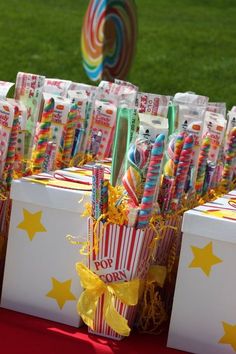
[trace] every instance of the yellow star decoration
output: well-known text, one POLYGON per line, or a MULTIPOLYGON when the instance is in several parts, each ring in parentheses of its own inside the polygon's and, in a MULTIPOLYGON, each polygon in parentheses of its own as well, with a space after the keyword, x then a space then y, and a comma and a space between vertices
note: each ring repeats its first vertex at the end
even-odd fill
POLYGON ((56 279, 52 277, 51 279, 52 281, 52 289, 45 295, 48 297, 50 297, 56 300, 60 309, 62 309, 66 301, 72 300, 76 300, 76 298, 70 289, 72 280, 70 279, 63 282, 61 282, 56 279))
POLYGON ((211 242, 202 248, 194 247, 196 246, 191 246, 192 251, 194 255, 194 258, 189 266, 189 268, 201 268, 204 273, 208 276, 210 275, 211 269, 213 265, 217 264, 222 262, 222 260, 215 255, 213 253, 212 246, 212 242, 211 242))
POLYGON ((24 217, 23 221, 16 227, 23 230, 24 230, 27 232, 29 239, 30 237, 31 242, 37 232, 45 232, 47 231, 43 224, 41 223, 42 211, 41 211, 34 213, 30 213, 28 210, 24 209, 23 208, 23 213, 24 217))
POLYGON ((229 324, 225 322, 222 322, 224 329, 225 333, 223 337, 220 339, 218 343, 225 344, 230 344, 236 353, 236 324, 234 325, 229 324))

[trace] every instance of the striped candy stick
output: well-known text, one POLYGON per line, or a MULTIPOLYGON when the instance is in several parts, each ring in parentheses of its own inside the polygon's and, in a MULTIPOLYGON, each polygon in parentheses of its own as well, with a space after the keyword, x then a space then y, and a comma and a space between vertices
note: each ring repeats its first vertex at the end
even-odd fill
POLYGON ((107 213, 108 209, 108 188, 109 182, 105 180, 102 181, 101 196, 101 213, 103 214, 107 213))
POLYGON ((146 181, 144 187, 144 191, 140 207, 141 208, 138 217, 137 224, 137 228, 145 228, 148 224, 152 215, 154 205, 156 196, 155 194, 158 180, 159 180, 161 172, 161 167, 163 155, 164 148, 165 134, 160 134, 156 139, 152 148, 150 161, 147 173, 146 181))
POLYGON ((139 200, 138 200, 141 182, 141 178, 140 174, 134 167, 130 166, 122 178, 122 181, 123 185, 127 192, 129 197, 130 197, 136 206, 139 206, 139 200))
POLYGON ((93 167, 92 174, 92 215, 95 219, 99 218, 102 212, 102 191, 104 176, 104 167, 100 165, 96 165, 93 167))
POLYGON ((19 127, 19 119, 20 113, 19 109, 16 105, 14 108, 14 116, 13 123, 9 140, 8 148, 7 152, 5 165, 3 175, 7 184, 7 186, 10 186, 13 176, 15 159, 16 147, 18 133, 19 127))
POLYGON ((172 172, 169 176, 168 174, 163 177, 161 191, 161 196, 160 203, 162 210, 162 212, 166 212, 169 211, 169 208, 171 200, 172 200, 175 186, 175 178, 178 165, 181 152, 183 147, 184 141, 186 134, 185 132, 180 132, 175 139, 173 153, 171 153, 171 157, 173 154, 172 160, 168 160, 171 162, 172 168, 172 172))
POLYGON ((55 99, 51 98, 45 102, 41 120, 39 127, 37 136, 37 140, 33 151, 32 166, 33 164, 33 172, 41 172, 43 165, 44 160, 47 146, 50 133, 50 129, 52 117, 54 109, 54 100, 55 99))
POLYGON ((197 195, 201 195, 202 193, 204 183, 206 172, 207 161, 210 149, 211 144, 211 140, 209 136, 207 135, 203 140, 202 142, 201 149, 199 157, 198 166, 197 176, 195 186, 196 193, 197 195))
POLYGON ((61 143, 63 145, 59 148, 59 152, 60 150, 62 154, 62 168, 68 167, 70 162, 72 151, 75 133, 77 119, 78 117, 78 105, 77 103, 73 103, 69 112, 68 117, 67 123, 65 129, 61 143))
POLYGON ((176 176, 177 169, 181 153, 184 144, 184 140, 186 133, 184 132, 182 132, 178 135, 177 136, 175 141, 174 152, 174 161, 173 159, 174 166, 173 175, 176 176))
POLYGON ((165 175, 164 174, 161 185, 161 189, 158 198, 159 204, 163 213, 168 212, 169 210, 170 203, 172 199, 175 186, 175 178, 171 176, 165 175))
POLYGON ((232 177, 233 167, 234 161, 236 157, 236 127, 233 127, 231 131, 229 137, 228 146, 226 151, 225 158, 224 166, 222 174, 222 181, 223 185, 227 186, 227 184, 231 181, 232 177))
POLYGON ((188 173, 192 158, 194 142, 194 138, 191 134, 187 136, 186 136, 184 140, 184 143, 183 148, 181 152, 177 169, 176 173, 175 186, 174 196, 171 203, 171 207, 174 211, 175 210, 177 209, 182 197, 188 173))

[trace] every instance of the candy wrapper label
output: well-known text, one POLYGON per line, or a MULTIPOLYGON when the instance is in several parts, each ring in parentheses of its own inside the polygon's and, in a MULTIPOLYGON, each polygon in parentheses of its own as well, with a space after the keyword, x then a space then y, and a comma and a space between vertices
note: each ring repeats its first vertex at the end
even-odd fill
POLYGON ((98 89, 97 98, 102 99, 112 99, 114 103, 116 101, 119 105, 123 104, 127 107, 132 108, 134 108, 137 95, 137 87, 133 85, 128 83, 123 84, 125 83, 123 81, 119 80, 119 84, 117 83, 113 83, 106 81, 101 81, 98 87, 98 89))
POLYGON ((224 102, 208 102, 207 109, 207 111, 215 113, 217 113, 222 114, 225 118, 226 112, 226 103, 224 102))
POLYGON ((94 109, 93 118, 91 126, 91 133, 89 141, 87 147, 87 151, 91 153, 93 156, 97 156, 97 158, 102 159, 108 157, 110 152, 110 148, 112 144, 115 131, 116 115, 117 110, 116 106, 108 102, 104 102, 102 101, 96 100, 94 109))
POLYGON ((45 81, 43 89, 44 92, 50 93, 54 95, 57 95, 62 97, 66 97, 67 93, 68 90, 71 84, 71 81, 58 79, 48 78, 46 78, 45 81))
POLYGON ((139 92, 137 96, 137 109, 139 113, 144 113, 152 115, 157 116, 167 117, 168 107, 170 100, 170 96, 166 96, 148 93, 145 93, 139 92))
POLYGON ((97 90, 97 86, 94 86, 86 84, 80 83, 72 82, 69 87, 68 94, 69 96, 69 91, 84 91, 88 97, 91 97, 95 95, 97 90))

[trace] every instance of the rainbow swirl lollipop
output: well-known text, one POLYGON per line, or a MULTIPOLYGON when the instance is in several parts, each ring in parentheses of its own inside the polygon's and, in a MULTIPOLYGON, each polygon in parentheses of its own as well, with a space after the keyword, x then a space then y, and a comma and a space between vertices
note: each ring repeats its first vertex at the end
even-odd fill
POLYGON ((135 46, 137 34, 137 30, 136 9, 134 0, 128 0, 124 1, 118 0, 91 0, 84 18, 81 37, 81 45, 84 68, 89 78, 93 81, 101 79, 111 80, 115 78, 124 79, 130 69, 135 50, 135 46))

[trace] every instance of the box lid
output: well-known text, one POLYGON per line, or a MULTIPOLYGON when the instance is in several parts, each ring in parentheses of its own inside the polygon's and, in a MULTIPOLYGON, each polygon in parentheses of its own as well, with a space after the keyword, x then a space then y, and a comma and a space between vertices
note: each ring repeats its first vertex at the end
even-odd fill
POLYGON ((43 206, 50 208, 61 209, 74 212, 82 213, 84 210, 84 202, 90 202, 91 196, 91 192, 77 190, 58 188, 37 183, 21 180, 13 180, 11 188, 11 198, 14 200, 30 203, 43 206))
POLYGON ((184 213, 182 228, 183 232, 197 235, 213 239, 227 242, 236 243, 236 191, 232 191, 224 196, 215 200, 214 202, 210 202, 203 205, 195 208, 184 213))

